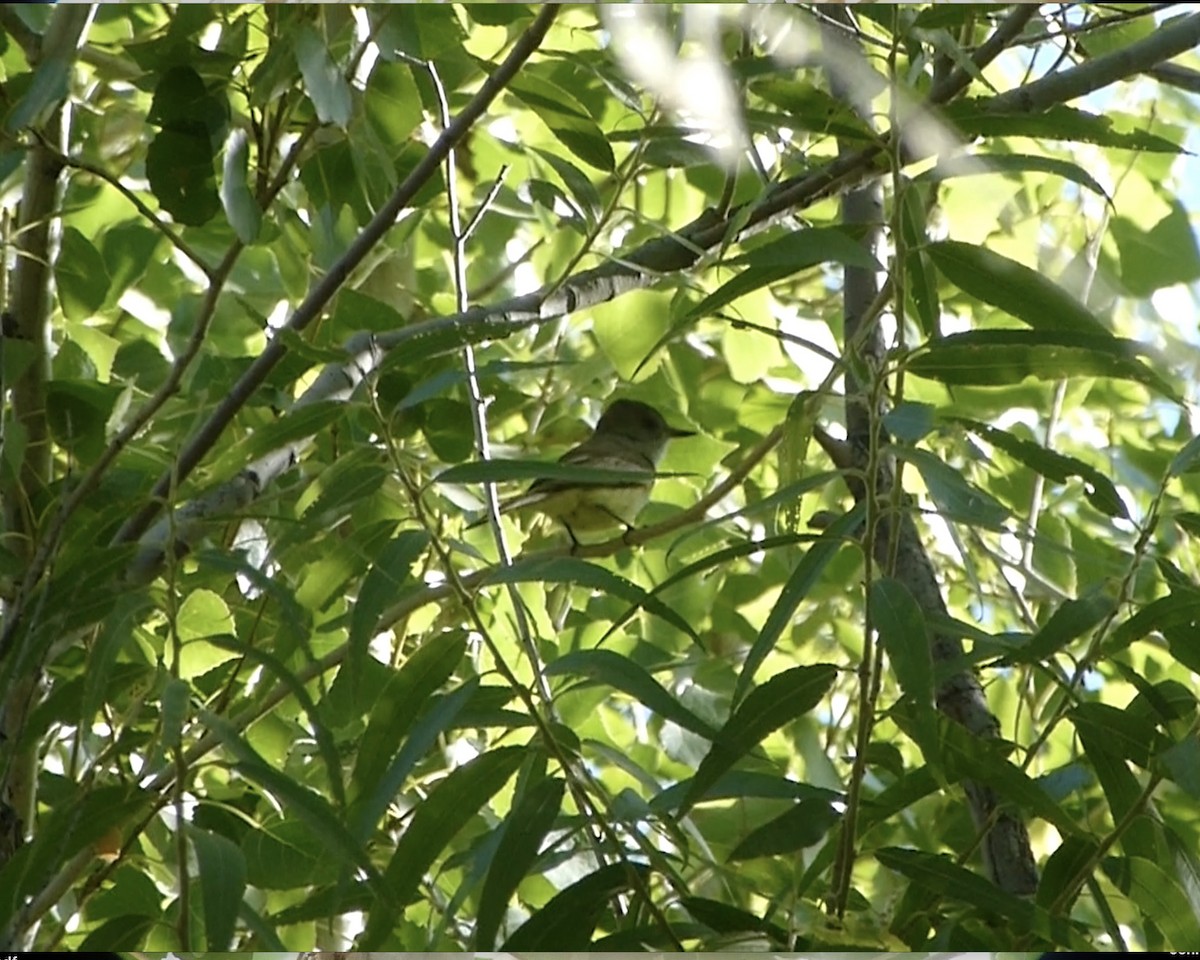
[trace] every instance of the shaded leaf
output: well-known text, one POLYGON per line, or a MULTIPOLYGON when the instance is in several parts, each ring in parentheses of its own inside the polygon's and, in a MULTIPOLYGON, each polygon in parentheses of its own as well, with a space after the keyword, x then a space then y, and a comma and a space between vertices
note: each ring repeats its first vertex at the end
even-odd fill
POLYGON ((475 922, 474 945, 477 950, 488 950, 492 948, 509 901, 518 885, 535 861, 542 843, 560 809, 565 789, 564 780, 546 777, 525 794, 507 818, 481 893, 475 922))
POLYGON ((814 800, 803 800, 788 811, 757 828, 740 841, 728 857, 732 861, 791 853, 821 841, 840 820, 841 816, 834 807, 825 802, 814 800))
POLYGON ((519 560, 510 566, 498 568, 487 576, 483 583, 498 584, 532 582, 557 583, 574 583, 618 597, 638 606, 669 623, 699 643, 699 638, 694 628, 676 612, 632 582, 604 568, 573 557, 558 557, 545 559, 519 560))
POLYGON ((798 606, 819 579, 826 566, 841 547, 851 542, 850 535, 860 524, 865 513, 865 505, 859 504, 828 527, 806 552, 789 577, 759 634, 747 655, 738 678, 734 694, 734 703, 740 702, 750 688, 754 674, 773 648, 794 615, 798 606))
POLYGON ((503 786, 510 779, 527 755, 527 748, 520 746, 507 746, 491 749, 454 770, 436 784, 415 810, 397 845, 384 875, 388 892, 377 900, 371 911, 359 945, 364 950, 375 950, 399 920, 404 908, 416 897, 421 880, 454 837, 503 786))
POLYGON ((626 657, 609 650, 596 649, 575 651, 558 658, 545 669, 546 676, 568 675, 581 676, 624 692, 660 716, 710 740, 716 739, 716 730, 685 707, 662 687, 643 667, 626 657))
POLYGON ((639 863, 623 862, 605 866, 561 891, 511 935, 501 947, 506 951, 551 951, 580 950, 588 946, 596 925, 611 898, 628 889, 635 889, 649 880, 650 868, 639 863))
POLYGON ((926 486, 940 513, 950 519, 991 529, 1003 529, 1005 523, 1010 517, 1010 511, 990 495, 965 479, 962 474, 928 451, 909 447, 895 449, 897 455, 917 467, 926 486))
POLYGON ((246 885, 246 864, 240 849, 227 838, 192 826, 187 832, 196 854, 204 912, 204 920, 207 946, 211 950, 227 950, 232 943, 237 919, 246 885))
POLYGON ((347 81, 331 58, 324 42, 314 26, 306 22, 300 24, 292 38, 297 63, 304 79, 305 89, 316 108, 317 114, 322 123, 331 123, 343 128, 349 123, 352 107, 351 93, 347 81))
POLYGON ((1109 516, 1128 519, 1128 512, 1112 481, 1098 470, 1078 458, 1065 455, 990 425, 962 417, 954 419, 1038 473, 1059 483, 1064 483, 1072 476, 1080 477, 1085 483, 1085 496, 1094 507, 1109 516))
POLYGON ((1100 338, 1112 336, 1107 328, 1080 302, 1043 274, 983 246, 948 240, 926 246, 925 252, 941 272, 964 293, 1003 310, 1037 330, 1090 334, 1100 338))
POLYGON ((700 764, 681 806, 680 814, 697 802, 717 779, 773 731, 813 709, 825 696, 837 675, 837 669, 828 663, 793 668, 771 678, 749 694, 722 728, 711 748, 700 764))
POLYGON ((946 337, 925 346, 907 362, 906 369, 912 374, 951 384, 990 386, 1018 384, 1027 377, 1052 381, 1079 376, 1106 377, 1136 381, 1173 400, 1179 395, 1162 376, 1138 358, 1150 352, 1138 342, 1107 336, 1039 330, 1004 329, 971 331, 946 337))

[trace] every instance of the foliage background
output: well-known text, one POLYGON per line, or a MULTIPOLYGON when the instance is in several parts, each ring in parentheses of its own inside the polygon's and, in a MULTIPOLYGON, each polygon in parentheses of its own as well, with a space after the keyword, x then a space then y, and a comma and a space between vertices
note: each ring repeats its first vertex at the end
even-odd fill
POLYGON ((1196 17, 1178 4, 867 5, 849 19, 816 6, 610 8, 485 4, 388 7, 135 5, 4 7, 1 171, 5 220, 4 454, 3 821, 27 827, 28 842, 0 852, 0 924, 6 945, 82 949, 715 949, 1195 948, 1200 942, 1200 743, 1197 739, 1195 393, 1195 59, 1196 17), (673 444, 633 547, 618 540, 569 555, 554 531, 523 522, 464 529, 485 503, 481 481, 527 482, 528 467, 479 463, 481 426, 492 457, 546 459, 578 441, 612 395, 643 398, 701 434, 673 444), (838 453, 846 365, 888 415, 871 456, 898 461, 909 497, 888 502, 918 517, 950 618, 932 620, 889 569, 865 564, 851 521, 819 526, 851 507, 838 453), (1029 831, 1042 880, 1029 898, 988 881, 962 780, 986 782, 1029 831), (933 710, 946 670, 925 639, 940 631, 965 638, 1004 741, 977 742, 933 710), (873 267, 886 279, 874 309, 888 340, 878 367, 844 348, 844 267, 873 267), (880 222, 846 225, 838 199, 866 179, 881 189, 880 222), (962 81, 945 106, 921 105, 956 75, 962 81))

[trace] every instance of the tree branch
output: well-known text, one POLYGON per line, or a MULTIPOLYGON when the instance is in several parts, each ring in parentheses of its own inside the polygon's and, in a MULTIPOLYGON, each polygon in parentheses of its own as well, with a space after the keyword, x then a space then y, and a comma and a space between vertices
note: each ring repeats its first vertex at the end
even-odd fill
MULTIPOLYGON (((884 146, 870 146, 838 158, 813 171, 779 183, 758 200, 718 216, 710 210, 669 236, 659 237, 605 264, 568 278, 553 290, 545 289, 449 316, 432 319, 380 335, 363 332, 349 337, 344 346, 349 359, 346 364, 326 366, 296 406, 334 397, 346 397, 383 357, 402 347, 432 354, 459 349, 466 344, 507 337, 528 327, 615 299, 625 292, 649 286, 663 274, 693 267, 706 252, 724 243, 735 220, 746 231, 845 190, 886 169, 884 146)), ((1147 68, 1147 64, 1187 48, 1189 35, 1179 35, 1180 23, 1126 47, 1118 61, 1111 54, 1028 85, 1063 96, 1075 96, 1081 82, 1073 77, 1085 68, 1088 91, 1147 68)), ((141 548, 129 574, 138 581, 153 575, 169 536, 185 544, 205 516, 202 502, 194 501, 171 521, 149 525, 160 506, 153 504, 122 527, 116 542, 141 539, 141 548)), ((262 459, 210 497, 224 509, 236 503, 245 506, 298 459, 311 440, 301 440, 262 459)), ((971 58, 978 69, 985 66, 1019 35, 1036 10, 1036 5, 1021 5, 1012 10, 971 58)), ((178 476, 185 477, 245 399, 224 404, 190 445, 187 471, 181 461, 178 476)), ((954 69, 932 87, 928 103, 941 104, 959 94, 971 80, 968 72, 954 69)), ((244 376, 239 391, 256 386, 260 375, 253 366, 244 376)), ((1015 96, 1016 91, 980 101, 988 105, 1015 96)), ((285 350, 277 339, 269 349, 285 350)))
MULTIPOLYGON (((465 135, 540 44, 558 12, 558 4, 547 4, 505 58, 388 200, 325 275, 313 287, 280 330, 297 333, 305 329, 317 316, 369 251, 381 240, 426 181, 435 173, 449 151, 465 135)), ((137 538, 160 511, 172 487, 190 475, 227 426, 287 352, 283 335, 277 335, 233 386, 211 416, 185 446, 174 463, 158 480, 145 506, 120 529, 115 542, 128 542, 137 538)))

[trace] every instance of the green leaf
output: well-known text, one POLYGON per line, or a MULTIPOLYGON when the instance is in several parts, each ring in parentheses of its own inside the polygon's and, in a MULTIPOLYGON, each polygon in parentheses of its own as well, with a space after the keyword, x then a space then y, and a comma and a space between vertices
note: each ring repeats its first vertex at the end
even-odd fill
POLYGON ((957 864, 948 856, 896 848, 884 848, 876 852, 876 857, 882 865, 899 873, 940 896, 972 904, 987 915, 1003 917, 1011 921, 1021 930, 1037 930, 1050 937, 1056 945, 1069 947, 1076 950, 1087 949, 1087 941, 1075 931, 1067 920, 1050 915, 1027 900, 1001 890, 990 881, 970 870, 957 864))
POLYGON ((15 133, 25 127, 34 125, 43 119, 67 97, 73 65, 72 58, 59 55, 47 58, 38 64, 24 93, 6 118, 4 128, 10 134, 15 133))
POLYGON ((650 868, 642 864, 626 861, 605 866, 561 891, 511 935, 502 946, 502 951, 559 951, 582 950, 588 946, 596 926, 610 899, 627 890, 640 888, 649 881, 650 868))
POLYGON ((422 118, 422 105, 418 88, 410 66, 404 63, 390 63, 381 61, 373 67, 362 102, 367 117, 384 146, 394 158, 408 142, 422 118))
POLYGON ((1200 277, 1200 254, 1189 213, 1179 201, 1172 199, 1170 212, 1146 231, 1130 217, 1116 216, 1111 220, 1111 233, 1119 251, 1121 280, 1131 296, 1144 299, 1160 288, 1190 283, 1200 277))
POLYGON ((994 174, 1037 172, 1055 175, 1091 190, 1111 203, 1111 199, 1100 183, 1078 164, 1060 158, 1026 154, 983 153, 962 156, 943 162, 918 176, 917 180, 937 183, 958 177, 994 174))
POLYGON ((841 229, 813 227, 791 233, 725 261, 725 266, 747 268, 677 317, 673 328, 711 314, 733 301, 764 286, 792 276, 805 269, 831 261, 878 270, 878 264, 857 240, 841 229))
POLYGON ((305 822, 344 866, 354 871, 363 871, 371 884, 378 885, 379 876, 366 851, 346 828, 341 813, 334 810, 323 796, 299 783, 284 773, 276 770, 249 745, 238 730, 225 718, 204 710, 201 715, 209 729, 214 732, 237 759, 237 769, 247 778, 267 790, 291 813, 305 822))
POLYGON ((1189 735, 1160 753, 1156 759, 1167 771, 1170 778, 1195 799, 1200 799, 1200 742, 1195 735, 1189 735))
POLYGON ((683 897, 680 901, 681 905, 697 920, 719 933, 728 934, 751 932, 764 934, 777 946, 790 946, 791 940, 788 931, 749 912, 720 901, 698 897, 683 897))
POLYGON ((1092 743, 1102 742, 1106 752, 1134 762, 1143 767, 1147 767, 1156 738, 1155 722, 1128 709, 1121 709, 1107 704, 1090 702, 1080 704, 1069 714, 1070 720, 1082 737, 1087 732, 1092 743))
MULTIPOLYGON (((1047 860, 1043 868, 1036 895, 1036 902, 1040 907, 1047 908, 1054 904, 1068 884, 1074 881, 1082 869, 1092 862, 1099 849, 1098 843, 1089 837, 1074 835, 1064 838, 1061 844, 1047 860)), ((1079 884, 1076 888, 1076 895, 1083 886, 1079 884)))
POLYGON ((240 849, 226 837, 188 825, 187 834, 191 841, 196 854, 203 905, 207 949, 217 951, 228 950, 232 942, 246 884, 246 864, 240 849))
POLYGON ((361 668, 363 659, 368 655, 368 645, 375 632, 380 616, 400 593, 403 586, 411 579, 411 567, 429 546, 429 536, 425 531, 406 530, 390 541, 377 555, 359 589, 351 616, 347 665, 353 682, 358 679, 357 671, 361 668))
MULTIPOLYGON (((1076 728, 1077 734, 1108 801, 1111 819, 1120 823, 1141 800, 1142 786, 1129 769, 1120 751, 1114 748, 1113 734, 1105 726, 1106 720, 1111 718, 1111 713, 1092 712, 1083 714, 1076 728)), ((1121 847, 1128 855, 1157 860, 1159 850, 1154 827, 1144 814, 1129 821, 1120 838, 1121 847)), ((1072 713, 1067 716, 1074 723, 1075 719, 1072 713)))
POLYGON ((68 784, 69 795, 58 799, 58 805, 39 818, 38 829, 32 841, 21 846, 0 871, 0 925, 6 927, 17 904, 38 891, 75 856, 104 838, 112 831, 134 822, 148 810, 154 797, 131 784, 109 785, 82 790, 77 784, 68 784))
POLYGON ((562 144, 576 156, 591 166, 608 173, 615 171, 616 161, 609 142, 583 105, 570 93, 547 79, 527 72, 521 72, 509 82, 508 89, 540 118, 562 144))
POLYGON ((481 583, 489 585, 530 582, 557 583, 574 583, 621 598, 666 621, 699 643, 699 637, 695 629, 673 610, 632 582, 604 568, 573 557, 555 557, 542 559, 520 560, 509 566, 499 568, 488 575, 481 583))
POLYGON ((437 783, 416 807, 388 865, 384 876, 388 891, 373 904, 359 947, 365 950, 376 950, 399 920, 405 907, 416 898, 420 882, 454 837, 505 784, 527 756, 527 747, 507 746, 492 749, 455 769, 437 783))
POLYGON ((819 579, 826 566, 842 546, 853 542, 849 537, 860 526, 866 507, 860 504, 828 527, 806 552, 789 577, 759 634, 747 655, 739 674, 734 693, 734 703, 740 702, 750 688, 755 673, 773 648, 784 630, 792 621, 795 610, 819 579))
POLYGON ((1096 588, 1084 597, 1064 601, 1028 644, 1009 655, 1006 659, 1013 663, 1037 663, 1047 660, 1067 645, 1093 628, 1113 612, 1116 606, 1114 600, 1103 592, 1102 588, 1096 588))
POLYGON ((248 158, 248 141, 244 130, 235 130, 231 134, 226 146, 220 194, 221 201, 227 217, 242 244, 251 245, 257 240, 261 224, 261 210, 250 189, 247 178, 248 158))
POLYGON ((928 451, 909 447, 894 449, 897 455, 917 467, 932 499, 937 504, 939 512, 947 518, 996 530, 1002 530, 1006 521, 1010 518, 1010 511, 989 494, 969 482, 957 471, 928 451))
MULTIPOLYGON (((367 728, 360 739, 352 780, 358 796, 371 793, 398 749, 422 706, 450 677, 461 664, 466 651, 467 638, 462 632, 442 632, 423 641, 411 654, 390 681, 373 707, 367 728)), ((340 676, 334 683, 345 682, 340 676)))
POLYGON ((479 900, 474 933, 475 950, 491 951, 511 897, 536 860, 542 843, 559 812, 565 790, 565 781, 546 777, 527 791, 506 819, 479 900))
MULTIPOLYGON (((819 800, 827 803, 844 800, 844 795, 836 791, 758 771, 733 769, 724 774, 714 783, 706 789, 703 796, 698 798, 695 803, 726 799, 741 799, 756 798, 798 800, 819 800)), ((690 788, 692 780, 687 778, 661 791, 649 803, 650 810, 661 815, 675 812, 690 788)))
POLYGON ((970 331, 945 337, 926 345, 907 362, 906 369, 912 374, 950 384, 992 386, 1019 384, 1027 377, 1052 381, 1078 376, 1105 377, 1135 381, 1177 402, 1178 394, 1162 376, 1139 360, 1138 355, 1152 355, 1150 350, 1137 342, 1108 336, 1041 330, 1002 329, 970 331))
POLYGON ((566 186, 575 202, 589 223, 593 224, 602 211, 603 205, 599 193, 586 174, 568 160, 548 151, 533 148, 533 152, 542 158, 558 175, 566 186))
POLYGON ((1032 441, 1018 437, 1010 432, 965 417, 952 417, 953 421, 961 424, 1043 476, 1062 484, 1075 475, 1085 481, 1084 493, 1089 503, 1108 516, 1130 519, 1124 503, 1111 480, 1095 468, 1081 460, 1046 448, 1032 441))
POLYGON ((716 738, 716 730, 681 704, 673 697, 642 667, 628 658, 609 650, 595 649, 575 651, 558 658, 544 671, 547 676, 567 675, 583 676, 593 681, 622 691, 665 719, 669 720, 690 731, 711 740, 716 738))
POLYGON ((396 756, 368 792, 364 792, 356 799, 349 825, 355 836, 365 843, 419 761, 428 755, 441 735, 450 727, 476 693, 479 683, 478 677, 472 677, 458 689, 436 700, 423 718, 415 724, 396 756))
POLYGON ((931 404, 909 401, 903 401, 884 415, 884 425, 895 438, 906 443, 915 443, 933 431, 934 427, 934 408, 931 404))
POLYGON ((54 266, 54 273, 59 299, 64 315, 71 321, 85 321, 104 305, 108 293, 110 281, 105 263, 99 252, 79 230, 67 225, 63 230, 60 250, 54 266))
POLYGON ((905 255, 905 281, 922 329, 927 338, 934 339, 940 335, 940 315, 941 311, 936 272, 925 249, 928 239, 926 207, 929 188, 906 182, 903 191, 900 212, 900 229, 905 255))
POLYGON ((944 108, 943 113, 969 141, 978 138, 1027 137, 1040 139, 1073 141, 1132 150, 1178 154, 1183 148, 1167 139, 1142 129, 1118 131, 1114 117, 1096 114, 1059 104, 1037 113, 1025 111, 1003 112, 988 107, 988 99, 963 99, 944 108))
POLYGON ((184 130, 161 130, 147 148, 145 164, 147 179, 158 202, 176 221, 189 226, 202 226, 214 217, 221 208, 213 166, 214 155, 208 133, 201 128, 192 127, 184 130))
POLYGON ((465 39, 465 33, 454 10, 447 6, 419 4, 401 4, 384 8, 369 8, 376 40, 384 57, 389 60, 395 60, 397 51, 419 60, 430 60, 451 49, 460 46, 465 39))
POLYGON ((939 723, 942 740, 942 755, 947 775, 955 779, 969 778, 992 786, 1005 802, 1018 805, 1053 824, 1065 836, 1079 833, 1080 829, 1071 816, 1055 803, 1035 780, 1002 755, 1003 743, 974 736, 958 723, 944 719, 939 723))
POLYGON ((291 39, 295 52, 296 60, 303 77, 306 91, 315 106, 318 117, 322 123, 331 123, 343 128, 349 123, 352 107, 351 91, 348 84, 338 67, 333 61, 325 44, 315 28, 310 23, 305 22, 300 24, 291 39))
POLYGON ((1104 872, 1118 888, 1126 892, 1145 917, 1156 925, 1167 939, 1167 946, 1179 950, 1193 949, 1200 940, 1197 935, 1200 924, 1200 916, 1177 880, 1169 874, 1156 862, 1140 857, 1135 856, 1126 858, 1108 857, 1103 862, 1104 872))
POLYGON ((926 252, 941 273, 967 295, 1003 310, 1036 330, 1089 334, 1098 338, 1111 337, 1111 333, 1085 306, 1043 274, 981 246, 954 241, 944 241, 926 246, 926 252))
POLYGON ((722 728, 716 740, 700 764, 680 808, 680 815, 697 802, 720 777, 770 733, 814 708, 825 696, 837 675, 837 668, 830 664, 796 667, 774 676, 751 692, 722 728))
MULTIPOLYGON (((793 129, 810 131, 846 140, 868 143, 878 143, 878 137, 863 121, 847 103, 810 82, 772 77, 753 83, 753 91, 765 100, 786 112, 786 125, 793 129)), ((772 127, 780 125, 776 121, 772 127)))
POLYGON ((888 655, 888 659, 914 713, 914 736, 928 764, 936 769, 940 768, 937 715, 935 709, 933 662, 927 627, 921 609, 903 582, 892 578, 883 578, 872 582, 868 600, 873 624, 888 655))
POLYGON ((729 855, 729 860, 734 861, 792 853, 822 841, 842 817, 833 806, 826 802, 815 800, 803 800, 788 811, 757 828, 740 841, 729 855))

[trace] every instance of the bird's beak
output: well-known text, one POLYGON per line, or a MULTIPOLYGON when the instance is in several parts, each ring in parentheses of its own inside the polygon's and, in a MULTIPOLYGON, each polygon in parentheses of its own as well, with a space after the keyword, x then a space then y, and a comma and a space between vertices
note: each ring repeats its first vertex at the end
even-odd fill
POLYGON ((681 429, 668 426, 668 432, 670 437, 675 438, 682 438, 696 435, 696 431, 681 429))

